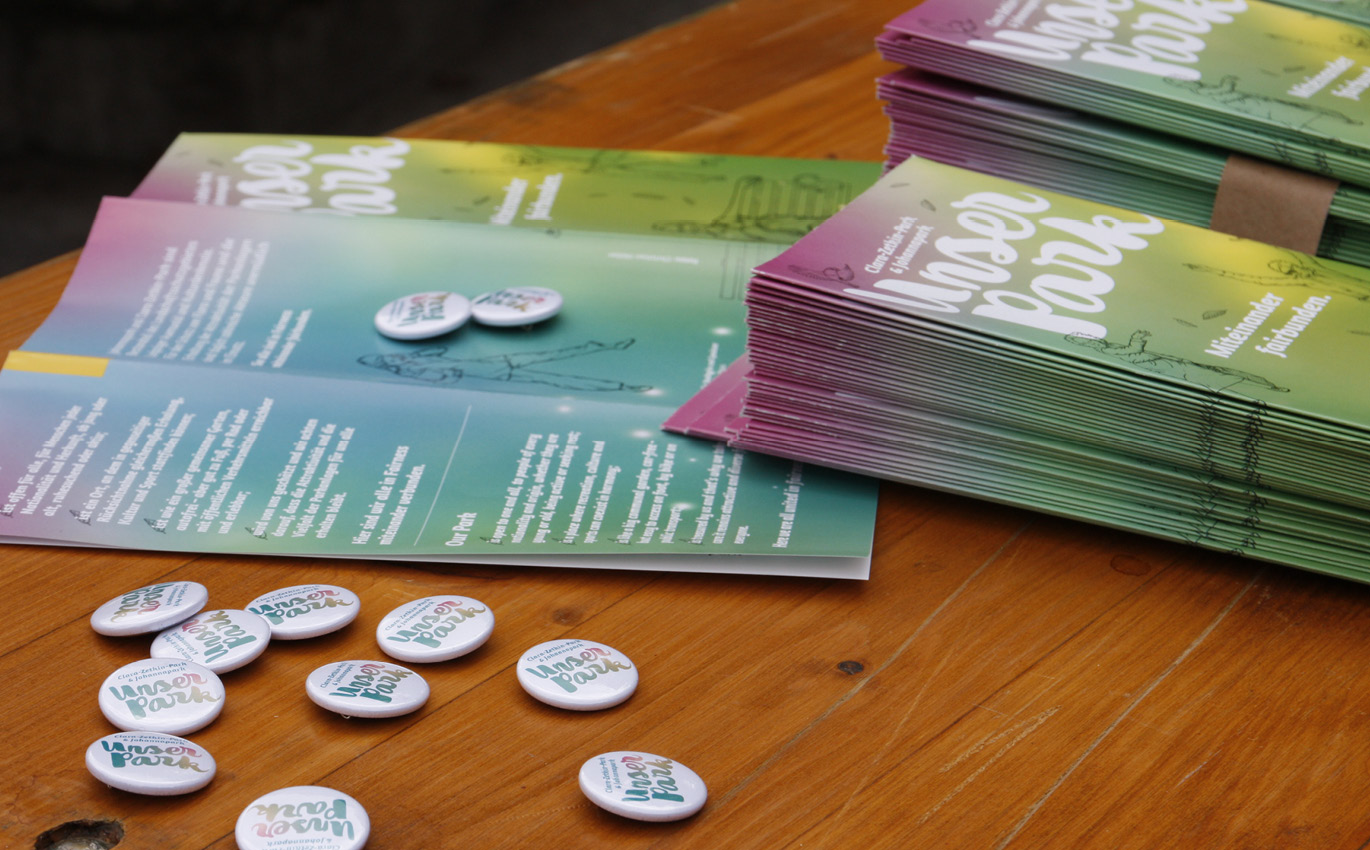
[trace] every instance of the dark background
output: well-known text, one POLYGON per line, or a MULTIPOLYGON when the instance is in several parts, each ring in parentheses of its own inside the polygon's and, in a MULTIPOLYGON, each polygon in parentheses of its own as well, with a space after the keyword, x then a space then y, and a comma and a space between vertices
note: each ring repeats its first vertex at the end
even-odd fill
POLYGON ((81 246, 101 195, 128 195, 179 131, 375 135, 716 4, 716 0, 214 0, 4 0, 0 15, 0 276, 81 246))

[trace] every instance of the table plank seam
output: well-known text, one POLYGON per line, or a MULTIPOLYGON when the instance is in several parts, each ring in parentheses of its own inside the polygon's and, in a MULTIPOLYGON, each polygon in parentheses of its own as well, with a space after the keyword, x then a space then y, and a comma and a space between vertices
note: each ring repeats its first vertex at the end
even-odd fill
POLYGON ((1259 581, 1263 578, 1269 567, 1263 566, 1255 572, 1247 583, 1184 650, 1132 700, 1113 722, 1091 742, 1079 756, 1029 809, 1002 840, 995 844, 994 850, 1002 850, 1014 840, 1055 793, 1128 716, 1196 651, 1259 581))
MULTIPOLYGON (((817 717, 794 735, 785 744, 763 761, 750 773, 721 796, 718 805, 724 805, 747 787, 843 705, 852 699, 871 681, 877 677, 898 660, 933 621, 947 608, 982 574, 999 559, 1032 524, 1030 519, 1011 535, 969 575, 928 615, 887 659, 873 672, 856 683, 817 717)), ((917 703, 917 699, 904 716, 905 721, 917 703)), ((847 804, 860 792, 859 788, 849 798, 847 804)))

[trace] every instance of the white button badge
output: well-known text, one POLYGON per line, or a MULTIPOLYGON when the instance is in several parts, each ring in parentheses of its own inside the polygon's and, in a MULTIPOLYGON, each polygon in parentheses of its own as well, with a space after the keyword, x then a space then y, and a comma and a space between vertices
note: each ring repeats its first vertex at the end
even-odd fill
POLYGON ((87 748, 85 762, 91 774, 107 785, 128 792, 153 796, 169 796, 189 793, 205 787, 214 778, 217 768, 214 758, 199 745, 180 737, 159 733, 137 732, 120 732, 100 738, 87 748))
POLYGON ((217 718, 223 708, 225 689, 219 677, 206 667, 181 659, 148 658, 127 664, 112 673, 101 685, 98 701, 101 711, 112 724, 125 731, 159 732, 174 735, 184 735, 202 728, 217 718))
POLYGON ((551 318, 559 313, 563 305, 563 297, 555 290, 534 286, 519 286, 500 289, 477 296, 471 303, 471 313, 477 323, 492 326, 515 326, 532 324, 551 318))
POLYGON ((465 296, 450 292, 422 292, 396 299, 384 305, 374 316, 375 328, 384 336, 398 340, 418 340, 441 336, 459 328, 472 316, 472 304, 465 296))
POLYGON ((98 633, 111 636, 124 636, 157 632, 182 621, 203 609, 208 599, 208 591, 204 585, 191 581, 173 581, 144 586, 128 592, 103 604, 92 613, 90 620, 92 628, 98 633))
POLYGON ((311 584, 288 587, 259 596, 246 606, 248 611, 266 618, 270 626, 273 639, 290 640, 313 638, 342 629, 356 619, 360 611, 360 598, 352 591, 333 585, 311 584))
POLYGON ((239 850, 268 850, 272 848, 300 848, 310 850, 360 850, 367 843, 371 826, 368 814, 359 802, 348 794, 320 786, 295 786, 277 790, 257 798, 243 810, 236 823, 235 837, 239 850))
POLYGON ((624 654, 602 644, 578 639, 563 639, 540 644, 527 651, 518 664, 517 678, 524 690, 540 701, 560 708, 585 711, 609 708, 627 700, 637 688, 639 677, 637 669, 624 654))
POLYGON ((387 662, 366 660, 347 660, 322 666, 310 673, 306 680, 306 690, 309 698, 321 707, 347 717, 380 718, 398 716, 415 711, 427 701, 431 690, 424 678, 413 670, 387 662))
POLYGON ((655 755, 630 751, 619 751, 602 754, 586 761, 579 772, 579 783, 582 790, 593 803, 613 813, 636 820, 658 822, 684 819, 698 812, 707 801, 707 789, 703 781, 694 771, 670 759, 655 755))
POLYGON ((458 596, 432 596, 419 599, 396 608, 382 619, 377 627, 376 638, 380 647, 386 654, 403 661, 414 662, 440 662, 468 654, 486 642, 494 628, 494 615, 484 603, 458 596))
POLYGON ((153 658, 181 658, 201 665, 216 673, 223 673, 240 668, 259 657, 269 644, 271 636, 270 626, 265 618, 248 611, 233 609, 221 609, 201 612, 187 620, 161 632, 151 643, 150 654, 153 658))

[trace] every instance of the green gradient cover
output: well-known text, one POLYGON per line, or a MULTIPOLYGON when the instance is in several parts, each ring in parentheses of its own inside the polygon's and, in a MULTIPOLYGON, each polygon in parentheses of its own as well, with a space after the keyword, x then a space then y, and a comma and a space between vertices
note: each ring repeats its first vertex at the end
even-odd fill
POLYGON ((790 244, 873 183, 882 170, 879 163, 737 156, 711 154, 555 147, 421 139, 188 133, 178 137, 134 193, 132 197, 312 214, 421 218, 514 227, 557 228, 790 244))
POLYGON ((1256 0, 1077 0, 1066 2, 1032 0, 927 0, 891 22, 877 42, 886 57, 910 65, 1228 147, 1370 186, 1370 123, 1365 98, 1370 85, 1370 31, 1352 24, 1256 0))
POLYGON ((757 273, 828 293, 896 316, 906 314, 994 338, 1024 343, 1045 352, 1184 387, 1256 399, 1275 409, 1360 428, 1370 424, 1370 395, 1348 391, 1346 376, 1370 370, 1370 270, 1045 191, 912 157, 849 207, 778 258, 760 265, 757 273))

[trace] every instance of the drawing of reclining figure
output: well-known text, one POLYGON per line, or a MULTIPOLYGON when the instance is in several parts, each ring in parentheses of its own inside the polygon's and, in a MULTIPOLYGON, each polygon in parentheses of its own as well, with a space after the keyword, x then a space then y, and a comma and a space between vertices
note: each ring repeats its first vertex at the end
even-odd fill
POLYGON ((842 208, 855 194, 847 181, 828 179, 812 174, 803 174, 786 181, 751 176, 739 178, 734 185, 727 208, 710 222, 684 220, 654 222, 653 230, 660 232, 729 240, 768 242, 779 240, 789 242, 802 237, 842 208))
POLYGON ((607 344, 593 341, 578 345, 546 350, 468 358, 448 356, 447 346, 430 347, 410 352, 386 354, 369 354, 358 358, 358 363, 387 371, 401 377, 433 384, 452 385, 468 380, 484 380, 505 383, 538 383, 563 389, 601 392, 624 391, 644 392, 652 387, 643 385, 631 385, 621 381, 549 371, 532 367, 539 364, 569 359, 605 351, 622 351, 633 345, 635 340, 627 339, 607 344))

